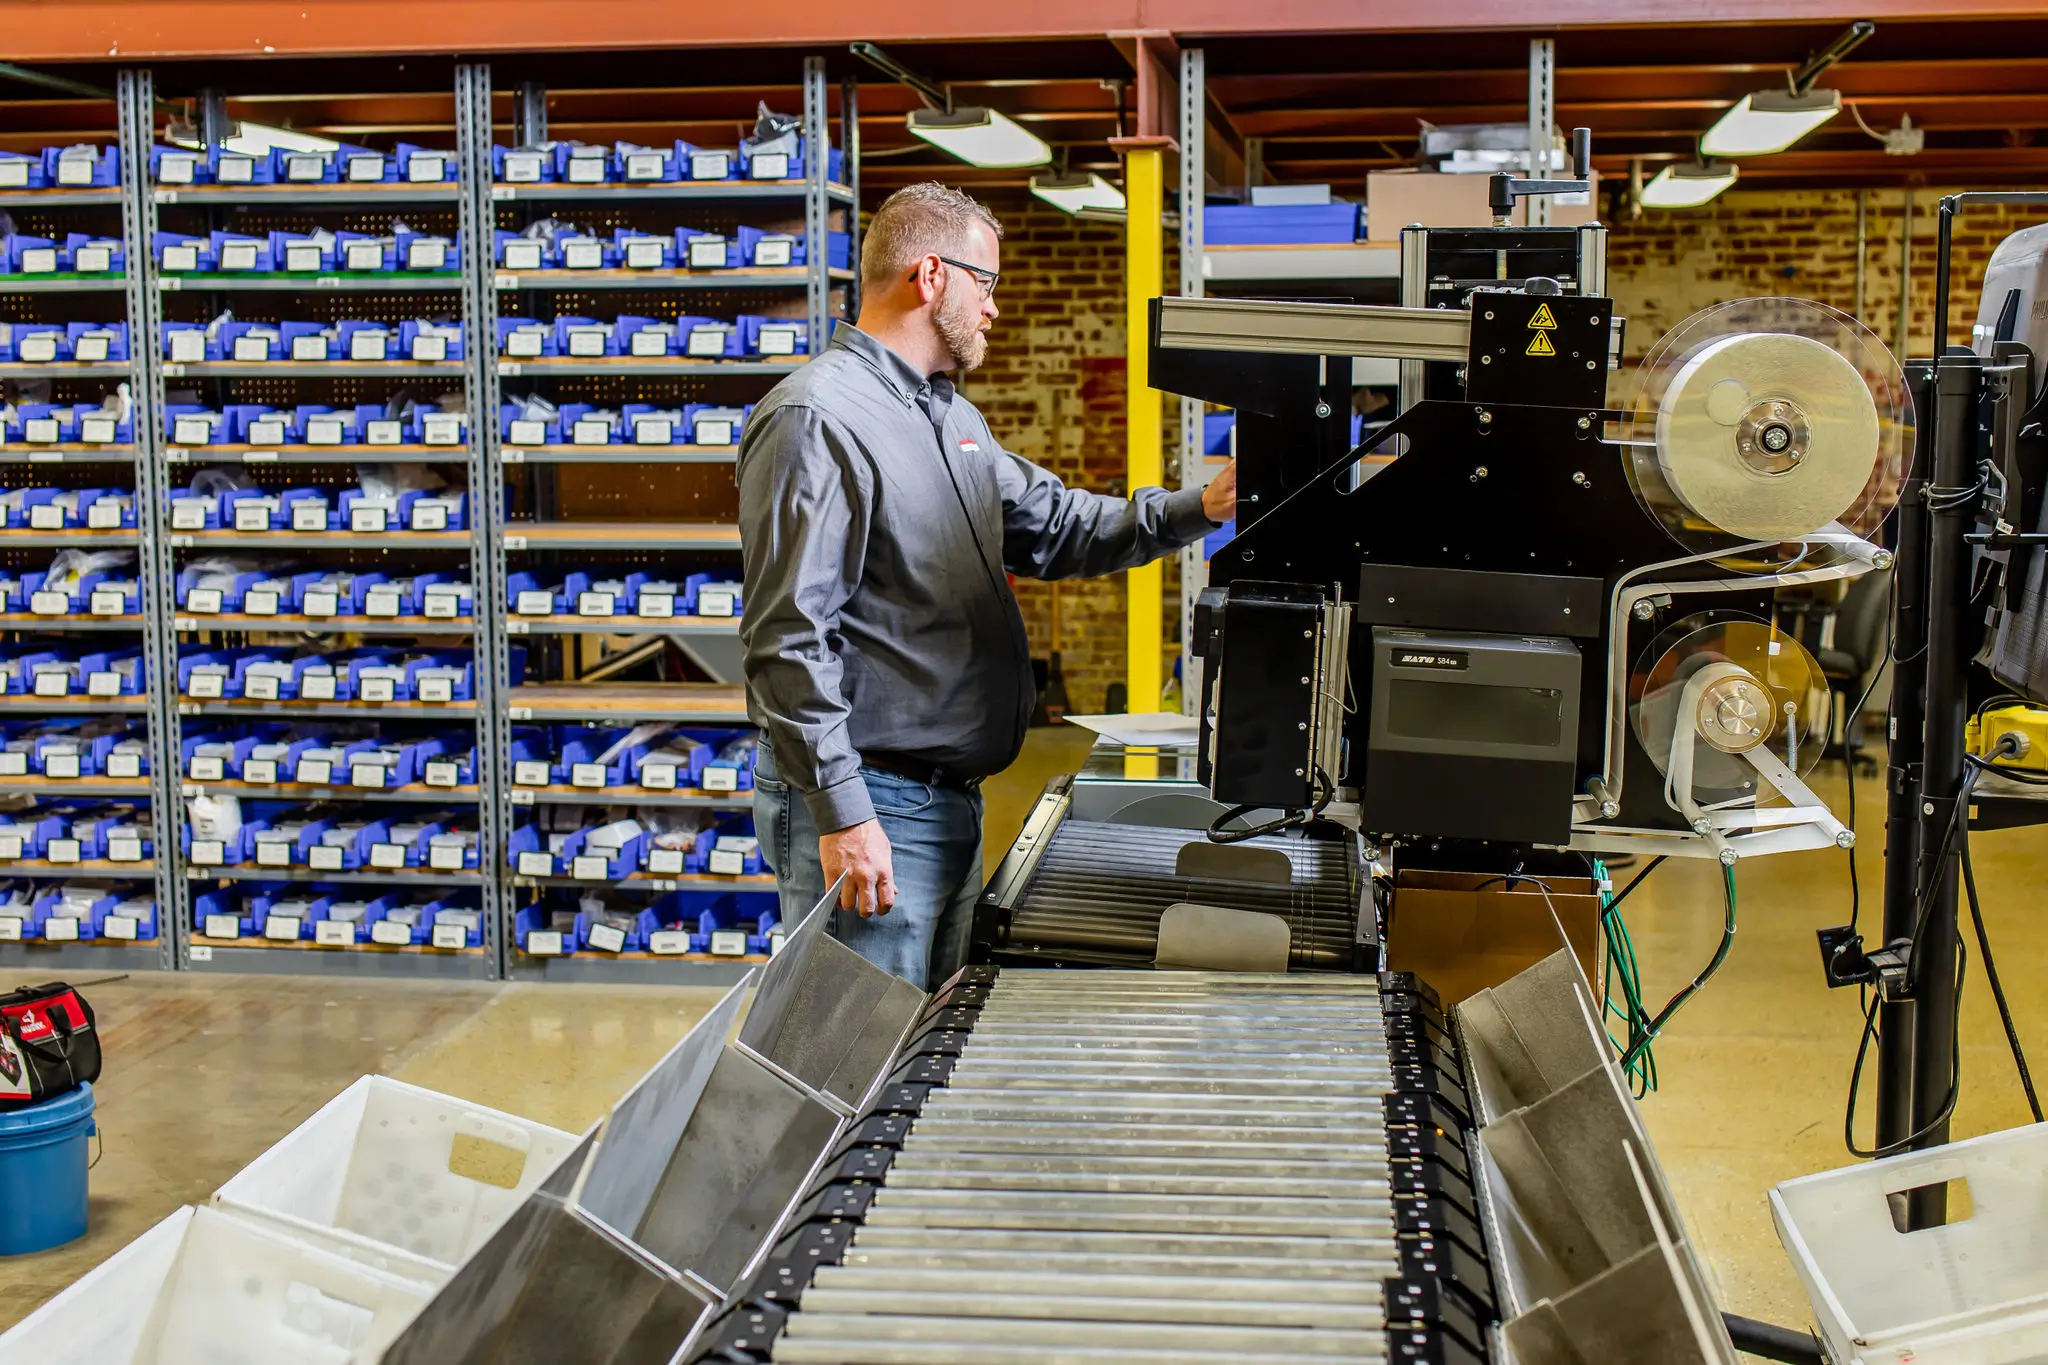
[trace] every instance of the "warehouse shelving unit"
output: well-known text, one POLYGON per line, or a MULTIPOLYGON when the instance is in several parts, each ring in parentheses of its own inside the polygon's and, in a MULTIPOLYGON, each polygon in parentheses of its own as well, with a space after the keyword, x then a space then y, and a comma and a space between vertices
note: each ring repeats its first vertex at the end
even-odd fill
MULTIPOLYGON (((509 680, 510 649, 527 648, 529 682, 507 686, 508 705, 495 715, 495 748, 510 754, 514 723, 673 724, 745 728, 736 616, 595 616, 516 613, 502 595, 514 572, 530 571, 547 580, 600 554, 606 570, 657 572, 678 582, 692 571, 739 570, 737 506, 730 476, 735 445, 513 444, 495 421, 487 431, 490 487, 506 490, 491 506, 506 518, 493 537, 499 598, 491 615, 499 676, 509 680), (561 477, 568 466, 586 467, 573 482, 561 477), (661 677, 619 680, 652 667, 661 677)), ((516 231, 541 214, 557 214, 601 235, 622 227, 671 236, 679 225, 733 237, 739 224, 804 235, 804 266, 632 269, 502 268, 488 231, 472 239, 470 268, 489 284, 489 335, 500 313, 540 318, 761 314, 804 320, 811 355, 824 345, 832 319, 853 314, 858 264, 857 103, 851 81, 841 87, 840 136, 847 182, 830 180, 829 92, 822 58, 804 62, 802 116, 807 149, 803 179, 478 185, 496 227, 516 231), (854 249, 845 267, 833 267, 828 234, 846 231, 854 249)), ((742 407, 803 363, 803 359, 495 358, 485 369, 486 411, 496 414, 508 390, 615 409, 627 401, 677 409, 690 400, 742 407)), ((617 885, 635 898, 673 891, 773 891, 772 876, 632 876, 618 883, 519 875, 508 866, 503 875, 506 973, 525 979, 720 983, 735 979, 747 961, 701 955, 582 949, 564 955, 528 953, 511 926, 548 891, 617 885)), ((751 791, 723 793, 514 784, 508 763, 501 803, 505 825, 615 805, 650 812, 740 813, 751 809, 751 791)), ((529 83, 514 94, 515 141, 525 147, 546 140, 546 92, 529 83)))
MULTIPOLYGON (((166 486, 203 466, 219 466, 272 491, 314 483, 332 490, 352 466, 423 465, 459 476, 470 497, 466 530, 186 530, 170 527, 168 494, 159 503, 164 584, 193 556, 257 554, 280 566, 401 575, 437 571, 468 576, 472 612, 463 616, 202 612, 171 605, 164 620, 168 651, 202 642, 313 641, 325 651, 412 638, 426 648, 468 648, 474 661, 473 700, 452 702, 212 698, 167 694, 170 716, 164 753, 183 798, 221 797, 311 805, 332 803, 351 818, 404 819, 424 806, 445 807, 476 830, 476 868, 321 868, 200 864, 180 849, 177 882, 182 965, 199 970, 455 978, 495 978, 500 972, 497 876, 496 759, 488 716, 498 702, 485 622, 492 573, 481 401, 483 293, 460 253, 444 271, 252 273, 163 273, 153 252, 144 250, 151 341, 163 385, 214 385, 221 398, 281 404, 303 400, 306 384, 325 386, 336 406, 385 401, 402 389, 421 402, 459 390, 469 422, 461 445, 162 445, 166 486), (330 766, 297 782, 202 779, 178 765, 186 721, 218 720, 357 723, 373 738, 410 738, 469 732, 475 781, 442 786, 365 787, 330 766), (197 293, 207 297, 191 321, 228 307, 277 317, 363 318, 460 317, 465 347, 463 360, 216 360, 176 363, 161 359, 163 309, 197 293), (346 886, 364 891, 475 890, 482 916, 476 945, 399 944, 298 936, 316 927, 287 916, 279 939, 260 923, 254 936, 210 934, 195 912, 198 893, 250 884, 346 886)), ((488 142, 488 128, 471 126, 477 88, 488 89, 487 69, 465 64, 455 69, 457 179, 454 183, 152 186, 142 241, 153 242, 156 216, 168 209, 196 228, 388 231, 397 212, 468 241, 485 228, 472 192, 479 171, 470 150, 488 142)))
POLYGON ((125 268, 121 273, 0 276, 0 321, 45 321, 119 321, 127 326, 130 358, 127 362, 16 363, 0 366, 0 378, 50 384, 55 401, 86 402, 128 385, 133 439, 127 443, 45 442, 0 449, 0 482, 8 486, 126 486, 137 510, 133 529, 0 529, 0 560, 16 571, 49 563, 45 552, 78 549, 134 552, 140 613, 103 616, 28 612, 0 615, 0 629, 16 639, 39 635, 97 649, 133 644, 141 648, 146 686, 141 695, 44 697, 28 692, 0 697, 0 716, 11 722, 101 716, 138 719, 151 740, 148 773, 65 777, 52 770, 0 777, 0 795, 43 805, 77 800, 131 802, 151 815, 154 857, 133 846, 134 858, 19 859, 0 865, 4 878, 111 880, 150 890, 156 906, 154 937, 0 941, 0 969, 57 975, 167 968, 176 965, 173 864, 165 849, 175 843, 175 792, 162 763, 161 686, 170 666, 155 624, 161 614, 155 529, 146 512, 154 495, 154 397, 139 339, 147 292, 134 247, 144 236, 144 190, 151 89, 148 73, 120 73, 110 143, 119 148, 117 186, 0 192, 0 207, 35 236, 93 228, 122 240, 125 268))

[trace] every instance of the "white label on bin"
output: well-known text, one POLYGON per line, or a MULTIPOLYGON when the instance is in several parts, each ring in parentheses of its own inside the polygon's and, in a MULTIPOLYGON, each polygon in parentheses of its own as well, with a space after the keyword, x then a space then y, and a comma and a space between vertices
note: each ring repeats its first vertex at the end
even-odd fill
POLYGON ((730 617, 735 614, 736 596, 730 589, 717 589, 708 587, 699 590, 697 615, 705 617, 730 617))
POLYGON ((350 336, 350 360, 377 362, 387 359, 389 334, 363 331, 355 331, 350 336))
POLYGON ((708 856, 708 869, 711 873, 721 875, 742 875, 745 870, 745 858, 743 854, 734 851, 714 849, 708 856))
POLYGON ((504 180, 514 183, 533 183, 539 180, 543 162, 543 154, 534 152, 509 152, 504 159, 504 180))
POLYGON ((430 868, 437 870, 460 870, 465 866, 466 860, 465 850, 461 846, 449 845, 431 845, 429 849, 428 863, 430 868))
POLYGON ((93 697, 117 697, 120 693, 121 675, 112 671, 95 671, 86 676, 86 695, 93 697))
POLYGON ((429 760, 424 766, 423 778, 426 785, 431 787, 450 788, 460 785, 460 766, 457 762, 449 760, 429 760))
POLYGON ((515 608, 516 612, 523 615, 548 615, 553 611, 554 594, 546 590, 523 590, 518 593, 515 608))
POLYGON ((668 354, 668 335, 653 328, 644 328, 631 334, 628 341, 628 351, 631 356, 640 357, 661 357, 668 354))
POLYGON ((363 701, 381 703, 393 701, 395 696, 395 681, 388 678, 364 678, 361 685, 361 697, 363 701))
POLYGON ((625 159, 625 175, 628 180, 642 181, 659 180, 665 172, 665 154, 658 152, 629 152, 625 159))
POLYGON ((300 784, 313 785, 327 785, 332 779, 332 761, 325 758, 304 757, 298 761, 295 771, 295 781, 300 784))
POLYGON ((24 920, 13 916, 0 916, 0 941, 20 941, 23 936, 24 920))
POLYGON ((252 785, 271 785, 277 781, 277 762, 273 759, 252 759, 244 760, 242 771, 242 781, 252 785))
POLYGON ((732 765, 715 764, 705 767, 702 776, 702 786, 704 790, 716 792, 733 792, 737 790, 738 769, 732 765))
POLYGON ((368 862, 371 867, 381 869, 402 869, 405 865, 405 846, 393 843, 377 843, 370 846, 368 862))
POLYGON ((110 939, 124 941, 133 941, 139 937, 139 921, 135 916, 109 915, 102 921, 101 936, 110 939))
POLYGON ((776 152, 774 153, 756 153, 749 162, 751 178, 757 180, 781 180, 789 177, 789 157, 787 153, 776 152))
POLYGON ((292 347, 292 360, 300 362, 326 361, 328 355, 328 339, 321 335, 301 335, 293 338, 292 347))
POLYGON ((543 244, 537 240, 528 239, 506 242, 503 265, 509 270, 537 270, 542 268, 543 244))
POLYGON ((606 880, 609 875, 610 859, 600 855, 579 855, 572 859, 571 876, 583 880, 606 880))
POLYGON ((553 856, 546 852, 522 851, 517 858, 517 873, 523 876, 547 876, 552 874, 554 865, 553 856))
POLYGON ((573 241, 564 243, 561 248, 563 268, 574 269, 597 269, 603 267, 603 252, 602 243, 593 241, 573 241))
POLYGON ((351 531, 357 533, 379 533, 387 530, 387 509, 380 505, 366 505, 358 503, 351 507, 350 524, 351 531))
MULTIPOLYGON (((86 510, 86 526, 91 529, 114 529, 120 526, 122 518, 122 507, 109 498, 94 501, 86 510)), ((93 427, 96 419, 90 419, 82 425, 88 428, 93 427)))
POLYGON ((278 700, 281 694, 281 680, 273 675, 252 675, 245 678, 244 691, 246 697, 255 700, 278 700))
POLYGON ((413 344, 411 359, 420 362, 441 362, 447 358, 448 337, 437 336, 415 336, 413 344))
POLYGON ((57 167, 57 183, 61 186, 90 186, 96 163, 91 159, 79 157, 77 158, 60 158, 57 167))
POLYGON ((700 419, 695 426, 696 443, 705 446, 724 446, 733 444, 733 423, 728 419, 700 419))
MULTIPOLYGON (((207 510, 211 500, 194 498, 174 501, 171 512, 171 524, 173 530, 195 530, 204 529, 207 510)), ((203 444, 208 427, 197 419, 179 418, 179 440, 187 440, 185 425, 189 420, 197 425, 200 435, 193 440, 203 444)))
POLYGON ((580 788, 601 788, 607 785, 608 770, 606 764, 578 762, 571 765, 571 785, 580 788))
POLYGON ((567 354, 572 357, 587 358, 602 358, 605 354, 605 337, 602 330, 594 328, 574 328, 567 333, 567 354))
POLYGON ((623 950, 626 940, 625 932, 614 925, 594 924, 589 929, 587 935, 589 946, 595 949, 616 953, 623 950))
POLYGON ((445 704, 454 701, 454 680, 447 678, 425 678, 420 681, 418 689, 418 700, 427 703, 445 704))
POLYGON ((306 423, 306 442, 311 445, 340 445, 343 438, 344 418, 328 416, 309 416, 306 423))
POLYGON ((572 424, 571 435, 572 443, 580 445, 604 445, 610 442, 610 427, 607 421, 600 419, 578 419, 572 424))
POLYGON ((666 592, 644 592, 639 596, 637 614, 642 617, 667 619, 674 616, 674 595, 666 592))
POLYGON ((785 267, 791 265, 794 243, 786 239, 761 240, 756 244, 755 263, 757 267, 785 267))
POLYGON ((769 324, 761 327, 758 334, 758 348, 761 355, 792 355, 796 353, 798 329, 792 325, 769 324))
POLYGON ((304 699, 332 701, 336 699, 338 688, 337 679, 332 675, 308 675, 301 678, 301 692, 304 699))
POLYGON ((689 953, 691 945, 691 936, 688 932, 675 930, 658 930, 651 933, 648 938, 648 951, 656 955, 680 955, 689 953))
POLYGON ((542 760, 517 760, 514 764, 514 780, 516 785, 531 786, 547 786, 550 781, 550 763, 542 760))
POLYGON ((434 948, 448 950, 464 948, 467 944, 467 932, 463 926, 456 924, 434 925, 431 931, 431 943, 434 948))
POLYGON ((402 598, 400 591, 394 588, 380 586, 369 588, 365 595, 364 615, 374 617, 395 617, 399 615, 402 598))
POLYGON ((541 356, 544 348, 544 335, 536 331, 515 331, 507 335, 505 350, 505 354, 515 357, 529 358, 541 356))
POLYGON ((577 613, 583 616, 608 617, 614 614, 616 597, 614 593, 606 591, 585 591, 578 594, 577 613))
POLYGON ((348 922, 328 920, 321 920, 314 923, 314 943, 323 946, 349 946, 356 942, 354 925, 348 922))
POLYGON ((80 861, 82 856, 81 842, 74 838, 54 838, 47 842, 44 856, 47 861, 53 863, 74 863, 80 861))
POLYGON ((55 361, 59 336, 49 333, 39 333, 21 339, 17 347, 19 359, 24 362, 43 363, 55 361))
MULTIPOLYGON (((665 445, 673 443, 673 422, 669 418, 643 418, 636 419, 634 426, 634 440, 638 445, 665 445)), ((637 335, 634 340, 636 344, 640 341, 637 335)))
MULTIPOLYGON (((234 528, 238 531, 265 531, 270 529, 271 510, 263 505, 244 502, 235 504, 234 509, 234 528)), ((218 610, 218 593, 214 610, 218 610)))
POLYGON ((303 594, 301 610, 306 617, 332 617, 338 613, 339 601, 338 589, 310 589, 303 594))
POLYGON ((142 755, 130 753, 109 754, 106 765, 106 772, 109 777, 128 779, 136 778, 142 775, 142 755))
POLYGON ((385 157, 381 154, 351 154, 344 159, 344 171, 346 179, 353 182, 381 182, 385 173, 385 157))
POLYGON ((74 359, 79 362, 88 363, 95 363, 107 360, 110 348, 109 339, 105 336, 81 335, 74 346, 74 359))
POLYGON ((236 154, 223 154, 218 157, 215 169, 216 180, 221 183, 252 183, 254 176, 254 160, 251 156, 236 154))
POLYGON ((289 843, 278 840, 259 841, 255 848, 255 861, 259 866, 274 867, 287 867, 291 865, 292 847, 289 843))
MULTIPOLYGON (((80 419, 80 439, 82 443, 101 444, 114 442, 118 433, 118 420, 112 417, 92 415, 80 419)), ((115 515, 118 519, 118 510, 115 515)))
POLYGON ((240 926, 238 916, 231 914, 207 914, 204 918, 204 932, 207 937, 233 939, 240 937, 240 926))
POLYGON ((696 237, 688 242, 688 260, 691 268, 725 268, 728 259, 727 242, 721 237, 696 237))
MULTIPOLYGON (((449 243, 444 240, 433 239, 429 240, 414 240, 408 243, 406 267, 413 270, 438 270, 446 268, 449 243)), ((415 355, 416 359, 426 359, 415 355)))
POLYGON ((436 152, 414 152, 407 160, 407 175, 409 180, 416 183, 434 183, 442 181, 446 178, 447 155, 436 152))
POLYGON ((266 916, 263 929, 264 938, 271 940, 288 941, 299 939, 301 933, 301 917, 274 914, 266 916))
POLYGON ((53 916, 44 920, 43 935, 46 941, 76 941, 79 937, 79 922, 76 918, 53 916))
POLYGON ((80 776, 81 765, 80 756, 76 754, 50 754, 45 757, 45 776, 54 779, 74 779, 80 776))
POLYGON ((697 327, 689 333, 686 351, 688 355, 696 357, 719 357, 725 355, 727 333, 724 329, 697 327))
POLYGON ((747 949, 747 936, 743 931, 719 930, 710 935, 709 951, 712 955, 723 956, 743 956, 747 949))
POLYGON ((328 529, 328 515, 325 503, 309 499, 302 499, 292 504, 292 530, 297 531, 323 531, 328 529))
POLYGON ((649 850, 647 857, 647 870, 652 873, 674 875, 684 872, 685 855, 683 850, 655 848, 649 850))
POLYGON ((340 846, 326 845, 314 845, 308 849, 308 867, 317 870, 342 870, 345 862, 344 854, 345 850, 340 846))
MULTIPOLYGON (((198 269, 198 244, 172 244, 165 247, 162 254, 162 269, 168 272, 192 272, 198 269)), ((203 359, 203 332, 175 334, 171 359, 190 362, 203 359), (187 335, 202 338, 198 354, 182 354, 177 341, 187 335)))
POLYGON ((563 935, 561 931, 547 930, 532 930, 527 934, 526 949, 529 955, 542 956, 562 955, 563 950, 563 935))
POLYGON ((202 781, 216 781, 223 780, 225 775, 224 758, 216 755, 195 755, 190 762, 189 771, 192 779, 202 781))
POLYGON ((403 430, 402 422, 391 419, 371 419, 364 422, 364 443, 373 446, 393 446, 402 444, 403 430))
POLYGON ((375 271, 381 268, 383 258, 382 245, 378 242, 352 241, 344 244, 344 268, 353 271, 375 271))
MULTIPOLYGON (((276 445, 285 443, 287 431, 287 422, 285 418, 272 416, 252 419, 248 425, 246 435, 249 442, 255 445, 276 445)), ((245 461, 262 457, 253 452, 244 455, 245 461)))
POLYGON ((24 439, 30 442, 55 443, 60 437, 61 426, 56 418, 25 418, 24 425, 24 439))
POLYGON ((42 503, 29 508, 29 528, 39 530, 54 530, 63 529, 65 522, 65 509, 54 503, 42 503))
POLYGON ((30 163, 37 158, 17 157, 0 161, 0 187, 20 188, 28 186, 30 163))
POLYGON ((107 845, 107 859, 113 862, 140 862, 143 856, 143 843, 139 836, 131 835, 110 836, 107 845))
POLYGON ((326 171, 326 157, 320 154, 288 154, 285 158, 285 172, 287 180, 298 182, 318 182, 326 171))
POLYGON ((546 438, 546 426, 544 422, 531 419, 516 419, 511 422, 507 440, 514 445, 539 445, 544 443, 546 438))
POLYGON ((68 596, 62 592, 38 591, 30 595, 30 606, 32 613, 40 615, 55 615, 64 614, 68 609, 70 604, 68 596))
POLYGON ((351 785, 356 788, 381 789, 386 786, 386 780, 389 770, 385 765, 373 763, 351 765, 351 785))
POLYGON ((656 269, 662 267, 665 257, 664 242, 657 238, 628 239, 624 249, 624 262, 629 269, 656 269))
POLYGON ((574 184, 594 184, 603 183, 606 168, 604 158, 591 156, 589 157, 571 157, 567 164, 567 182, 574 184))
MULTIPOLYGON (((9 860, 17 860, 22 857, 24 848, 24 838, 18 834, 0 835, 0 859, 9 860)), ((10 775, 25 775, 25 755, 17 755, 10 756, 24 759, 23 765, 18 768, 10 768, 10 775)))
POLYGON ((195 673, 190 676, 187 689, 189 695, 200 698, 220 698, 223 694, 225 676, 215 673, 195 673))
POLYGON ((58 251, 54 248, 28 248, 21 251, 22 273, 55 273, 58 262, 58 251))
POLYGON ((423 443, 432 446, 453 446, 461 444, 463 437, 462 420, 453 414, 428 414, 423 418, 422 427, 423 443))
POLYGON ((643 765, 640 772, 639 783, 644 788, 652 790, 673 790, 677 785, 678 765, 668 762, 648 762, 643 765))
POLYGON ((372 942, 390 946, 403 946, 411 943, 411 930, 408 926, 381 919, 370 925, 370 938, 372 942))
POLYGON ((453 619, 459 614, 460 598, 458 594, 452 591, 439 591, 429 588, 423 593, 422 600, 424 616, 434 619, 453 619))
POLYGON ((730 177, 731 153, 726 151, 693 151, 689 157, 689 173, 692 179, 704 179, 721 180, 730 177))
POLYGON ((285 249, 285 270, 291 272, 310 272, 319 270, 323 262, 323 252, 317 243, 287 243, 285 249))
POLYGON ((196 614, 216 614, 221 611, 223 599, 222 590, 215 588, 194 588, 189 592, 186 606, 187 610, 196 614))
POLYGON ((222 244, 219 254, 220 269, 224 271, 253 271, 258 263, 259 244, 246 242, 227 242, 222 244))

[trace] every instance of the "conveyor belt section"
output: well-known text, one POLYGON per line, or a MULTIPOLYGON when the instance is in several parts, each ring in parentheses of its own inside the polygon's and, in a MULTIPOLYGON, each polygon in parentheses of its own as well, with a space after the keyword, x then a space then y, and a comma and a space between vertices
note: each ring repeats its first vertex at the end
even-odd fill
POLYGON ((1481 1365, 1497 1309, 1468 1156, 1471 1117, 1454 1040, 1434 997, 1411 977, 1027 970, 976 966, 936 993, 874 1098, 854 1120, 764 1257, 687 1353, 693 1363, 834 1362, 838 1365, 1022 1365, 1383 1361, 1422 1365, 1481 1365))

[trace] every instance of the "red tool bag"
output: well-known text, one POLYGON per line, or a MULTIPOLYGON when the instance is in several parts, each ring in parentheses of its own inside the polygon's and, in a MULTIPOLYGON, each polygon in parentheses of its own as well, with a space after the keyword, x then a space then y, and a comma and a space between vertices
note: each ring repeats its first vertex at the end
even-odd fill
POLYGON ((93 1010, 81 994, 65 983, 54 983, 0 994, 0 1112, 27 1107, 65 1093, 100 1077, 102 1060, 93 1010))

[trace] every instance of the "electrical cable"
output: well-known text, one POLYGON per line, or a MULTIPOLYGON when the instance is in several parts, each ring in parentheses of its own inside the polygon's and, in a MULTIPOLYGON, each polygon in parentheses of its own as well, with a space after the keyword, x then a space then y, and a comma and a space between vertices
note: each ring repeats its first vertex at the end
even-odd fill
MULTIPOLYGON (((1640 972, 1627 922, 1618 911, 1621 904, 1668 856, 1659 854, 1629 882, 1619 894, 1611 896, 1602 909, 1602 925, 1607 946, 1603 963, 1604 1015, 1620 1020, 1625 1033, 1620 1040, 1608 1035, 1618 1054, 1629 1055, 1651 1020, 1643 1001, 1640 972)), ((1626 1070, 1634 1096, 1640 1100, 1657 1088, 1657 1073, 1653 1051, 1644 1047, 1626 1070)), ((1597 882, 1608 878, 1605 865, 1582 853, 1597 882)))
POLYGON ((1206 831, 1209 841, 1220 844, 1231 844, 1305 825, 1321 815, 1334 798, 1335 787, 1328 775, 1318 766, 1313 769, 1313 783, 1322 792, 1310 809, 1286 811, 1280 818, 1258 825, 1235 829, 1223 829, 1230 821, 1240 819, 1261 807, 1255 804, 1243 804, 1230 808, 1215 818, 1206 831))
POLYGON ((1622 1067, 1626 1071, 1651 1044, 1681 1007, 1691 999, 1720 969, 1730 952, 1737 925, 1737 901, 1733 866, 1723 865, 1725 912, 1723 933, 1714 954, 1704 969, 1684 988, 1671 998, 1664 1008, 1646 1027, 1643 1037, 1636 1041, 1622 1059, 1622 1067))
MULTIPOLYGON (((2006 996, 1995 963, 1975 881, 1970 852, 1968 827, 1965 819, 1959 832, 1959 851, 1963 882, 1987 981, 1993 996, 2029 1109, 2036 1123, 2043 1122, 2043 1113, 2006 996)), ((1993 748, 1993 759, 2001 750, 2009 754, 2017 747, 2011 736, 2003 736, 1993 748)), ((1993 771, 1992 763, 1979 763, 1979 771, 1993 771)))

